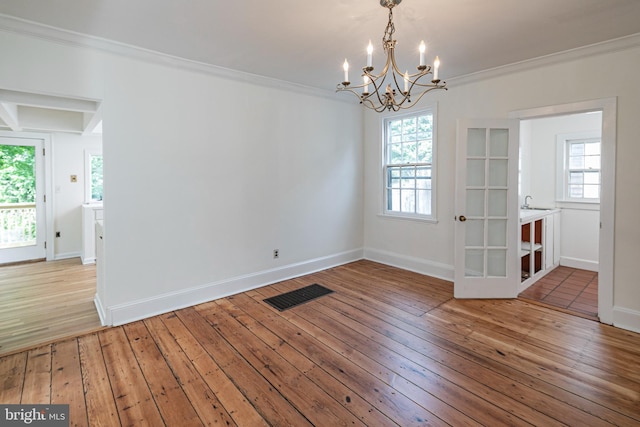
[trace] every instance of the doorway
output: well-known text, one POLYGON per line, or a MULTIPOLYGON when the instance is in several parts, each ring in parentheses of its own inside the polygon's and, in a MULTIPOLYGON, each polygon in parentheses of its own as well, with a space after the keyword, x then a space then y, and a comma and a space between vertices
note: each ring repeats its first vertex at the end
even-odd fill
POLYGON ((519 192, 520 205, 529 209, 546 209, 557 212, 550 221, 540 221, 543 226, 552 227, 552 231, 546 230, 545 235, 555 237, 545 243, 544 269, 529 281, 530 274, 523 273, 523 291, 518 296, 592 318, 597 318, 597 285, 600 208, 600 185, 602 118, 602 110, 582 113, 530 119, 520 121, 519 192))
POLYGON ((5 264, 46 258, 46 218, 45 211, 44 140, 39 138, 15 137, 0 136, 0 264, 5 264))
MULTIPOLYGON (((511 112, 510 117, 524 121, 531 119, 539 119, 593 112, 601 113, 600 189, 599 208, 599 219, 596 224, 598 240, 597 249, 598 289, 598 317, 602 323, 613 324, 613 288, 614 236, 615 176, 616 126, 616 98, 601 99, 517 111, 511 112)), ((556 164, 552 169, 558 169, 556 164)))

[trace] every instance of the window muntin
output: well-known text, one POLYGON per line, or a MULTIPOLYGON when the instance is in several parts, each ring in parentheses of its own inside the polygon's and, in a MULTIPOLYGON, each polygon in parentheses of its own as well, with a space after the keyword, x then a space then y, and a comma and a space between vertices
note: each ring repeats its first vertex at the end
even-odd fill
POLYGON ((427 110, 408 116, 387 118, 384 123, 385 134, 384 142, 385 214, 409 216, 420 218, 434 218, 434 143, 434 125, 435 119, 433 110, 427 110))
POLYGON ((566 140, 565 187, 565 198, 568 200, 582 200, 597 201, 600 197, 601 173, 600 169, 601 157, 601 144, 600 140, 566 140))

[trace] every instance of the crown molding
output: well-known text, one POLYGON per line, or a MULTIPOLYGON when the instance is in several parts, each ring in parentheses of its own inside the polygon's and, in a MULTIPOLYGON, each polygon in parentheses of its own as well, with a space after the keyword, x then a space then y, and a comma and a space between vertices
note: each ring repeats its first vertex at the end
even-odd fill
MULTIPOLYGON (((326 98, 334 101, 348 103, 344 98, 335 96, 333 91, 313 87, 209 64, 191 60, 102 38, 65 30, 3 14, 0 14, 0 30, 38 38, 57 43, 94 49, 116 55, 157 64, 211 75, 236 81, 326 98)), ((628 36, 547 55, 447 79, 447 87, 454 87, 501 76, 592 56, 640 47, 640 32, 628 36)))
POLYGON ((236 70, 191 60, 119 42, 66 30, 18 18, 0 13, 0 30, 41 39, 60 44, 93 49, 120 56, 142 61, 210 75, 226 79, 272 88, 285 90, 312 96, 321 97, 340 102, 345 102, 332 91, 322 89, 259 75, 236 70))
POLYGON ((452 87, 498 77, 519 72, 556 64, 568 62, 588 57, 636 48, 640 45, 640 33, 630 35, 573 49, 563 51, 497 67, 461 76, 453 77, 447 79, 447 86, 452 87))

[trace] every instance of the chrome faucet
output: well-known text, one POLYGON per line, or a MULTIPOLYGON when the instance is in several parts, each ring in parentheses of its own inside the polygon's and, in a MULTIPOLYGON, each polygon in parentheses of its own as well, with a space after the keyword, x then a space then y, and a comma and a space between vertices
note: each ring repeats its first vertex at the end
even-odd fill
POLYGON ((528 194, 525 198, 524 203, 521 208, 524 209, 529 209, 528 199, 532 199, 533 198, 529 195, 528 194))

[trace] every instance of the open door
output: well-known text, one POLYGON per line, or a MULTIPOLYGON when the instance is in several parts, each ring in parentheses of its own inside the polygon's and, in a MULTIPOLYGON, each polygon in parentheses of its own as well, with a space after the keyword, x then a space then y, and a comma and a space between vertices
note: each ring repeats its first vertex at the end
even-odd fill
POLYGON ((519 127, 518 120, 495 120, 476 119, 458 121, 457 134, 456 186, 455 199, 455 254, 454 297, 459 298, 517 298, 520 279, 520 267, 518 263, 519 224, 518 211, 518 159, 519 127))
POLYGON ((43 140, 35 138, 11 137, 0 137, 0 264, 10 263, 29 260, 42 259, 46 258, 45 241, 45 233, 46 229, 44 199, 44 179, 43 140))

